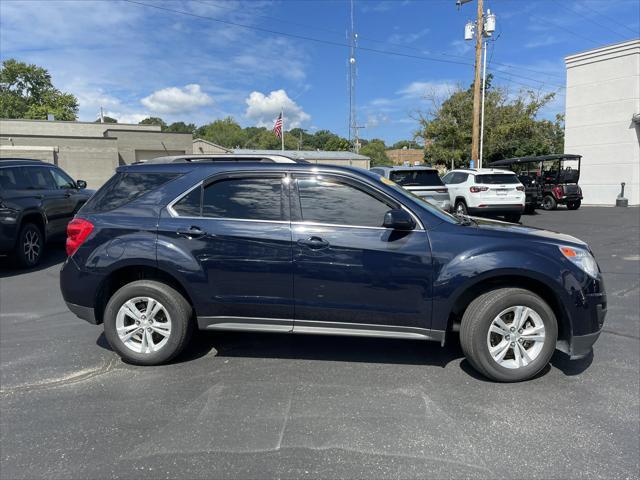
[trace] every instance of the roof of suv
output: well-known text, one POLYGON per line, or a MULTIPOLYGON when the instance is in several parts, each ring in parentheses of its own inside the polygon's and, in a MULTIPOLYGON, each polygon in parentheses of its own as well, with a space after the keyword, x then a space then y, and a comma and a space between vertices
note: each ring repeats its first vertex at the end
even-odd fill
POLYGON ((185 173, 193 171, 195 169, 202 170, 204 175, 222 172, 269 170, 297 170, 305 172, 329 171, 351 173, 364 174, 368 176, 377 178, 377 175, 368 170, 357 167, 332 165, 326 164, 313 164, 305 162, 280 163, 260 162, 245 162, 232 160, 227 162, 222 161, 206 162, 146 163, 137 163, 121 166, 117 168, 117 172, 140 173, 145 173, 149 172, 160 173, 166 172, 185 173))
POLYGON ((484 174, 513 174, 514 172, 510 170, 503 169, 489 168, 461 168, 452 170, 447 173, 456 172, 462 172, 471 174, 475 175, 484 174))
POLYGON ((13 158, 2 158, 0 161, 0 167, 30 166, 37 165, 52 165, 47 163, 40 160, 27 159, 13 158))
POLYGON ((374 167, 372 168, 383 170, 386 172, 397 171, 423 170, 428 171, 437 171, 437 169, 433 167, 425 166, 391 166, 393 167, 385 166, 380 167, 374 167))
POLYGON ((180 155, 158 157, 148 160, 143 160, 135 163, 140 164, 159 164, 182 163, 201 163, 224 162, 240 162, 244 161, 252 163, 264 162, 283 163, 308 163, 300 159, 295 159, 284 155, 274 154, 254 154, 250 153, 244 154, 222 153, 220 154, 202 154, 180 155))

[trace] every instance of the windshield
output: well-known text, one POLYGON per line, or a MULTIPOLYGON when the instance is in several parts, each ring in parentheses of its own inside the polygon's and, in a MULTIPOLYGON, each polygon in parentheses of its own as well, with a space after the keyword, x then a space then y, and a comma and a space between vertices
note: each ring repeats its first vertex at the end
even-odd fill
POLYGON ((519 180, 515 174, 485 174, 481 175, 476 175, 475 179, 475 183, 480 184, 518 184, 519 180))
POLYGON ((401 186, 443 186, 443 183, 439 176, 437 171, 433 170, 395 170, 390 173, 390 179, 392 180, 401 186))

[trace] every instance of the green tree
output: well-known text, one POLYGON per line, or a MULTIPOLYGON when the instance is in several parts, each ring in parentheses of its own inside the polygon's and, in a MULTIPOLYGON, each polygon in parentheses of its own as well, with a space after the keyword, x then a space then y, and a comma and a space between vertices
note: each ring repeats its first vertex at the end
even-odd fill
POLYGON ((160 126, 162 131, 164 131, 164 130, 167 126, 166 122, 162 119, 158 117, 148 117, 139 122, 139 125, 153 125, 160 126))
MULTIPOLYGON (((505 89, 492 87, 488 81, 485 97, 485 120, 483 150, 483 159, 485 164, 495 160, 517 156, 557 153, 562 151, 564 140, 564 124, 562 116, 557 116, 555 120, 539 120, 537 116, 541 109, 553 99, 555 94, 541 94, 531 91, 522 91, 512 98, 505 89)), ((420 130, 415 134, 427 140, 426 155, 428 161, 448 165, 453 161, 456 167, 468 165, 470 160, 473 99, 472 87, 466 90, 459 89, 439 105, 434 101, 435 109, 419 116, 420 130)))
POLYGON ((108 123, 118 123, 118 120, 114 118, 107 116, 103 116, 103 119, 98 119, 93 123, 103 123, 101 122, 108 123))
POLYGON ((379 139, 372 139, 365 144, 360 150, 360 154, 367 156, 371 159, 371 167, 382 166, 392 166, 392 161, 388 157, 386 153, 387 148, 384 141, 379 139))
POLYGON ((187 133, 194 134, 196 130, 196 125, 192 123, 187 124, 181 121, 179 122, 175 122, 167 126, 167 127, 162 130, 166 132, 179 133, 187 133))
POLYGON ((0 118, 33 119, 46 119, 50 113, 58 120, 76 120, 78 109, 78 100, 71 94, 62 92, 54 87, 49 72, 44 68, 18 61, 14 59, 7 59, 2 64, 0 71, 0 118))
POLYGON ((215 121, 209 124, 199 127, 196 131, 196 136, 228 148, 235 148, 244 146, 248 139, 244 130, 231 116, 227 118, 215 121))

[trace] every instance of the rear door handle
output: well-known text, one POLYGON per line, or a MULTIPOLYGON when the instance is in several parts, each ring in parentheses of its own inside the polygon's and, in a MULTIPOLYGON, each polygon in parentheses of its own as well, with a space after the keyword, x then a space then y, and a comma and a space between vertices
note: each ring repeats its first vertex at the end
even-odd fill
POLYGON ((329 242, 317 236, 313 236, 307 239, 301 239, 297 241, 298 244, 303 245, 309 248, 313 249, 317 249, 324 248, 329 246, 329 242))
POLYGON ((187 237, 188 238, 198 238, 206 235, 206 232, 199 227, 197 226, 191 226, 188 228, 178 229, 177 232, 178 235, 187 237))

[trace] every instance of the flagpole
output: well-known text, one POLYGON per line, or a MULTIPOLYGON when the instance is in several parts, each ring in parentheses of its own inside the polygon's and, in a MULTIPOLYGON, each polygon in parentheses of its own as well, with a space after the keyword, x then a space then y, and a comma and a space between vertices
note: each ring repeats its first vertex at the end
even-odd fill
POLYGON ((284 119, 283 109, 281 109, 282 126, 281 129, 281 150, 284 151, 285 149, 284 134, 285 136, 284 119))

